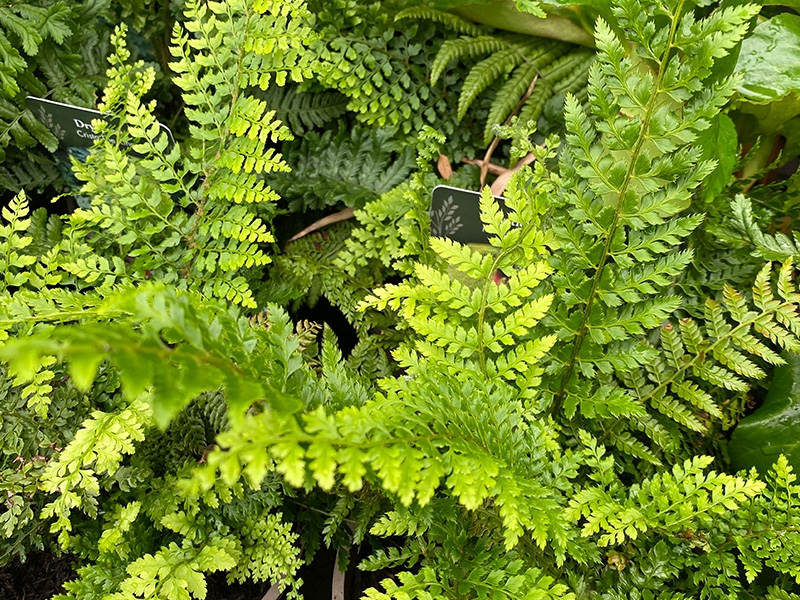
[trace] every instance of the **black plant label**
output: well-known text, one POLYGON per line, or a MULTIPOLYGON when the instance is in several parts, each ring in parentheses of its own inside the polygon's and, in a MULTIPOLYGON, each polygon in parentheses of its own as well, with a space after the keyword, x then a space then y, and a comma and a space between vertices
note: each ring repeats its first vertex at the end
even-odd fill
MULTIPOLYGON (((430 234, 434 237, 445 237, 464 244, 488 244, 489 240, 481 222, 480 203, 481 193, 473 191, 444 185, 440 185, 433 188, 430 215, 430 234)), ((500 202, 501 209, 504 209, 503 198, 494 196, 496 200, 500 202)))
MULTIPOLYGON (((61 147, 90 147, 98 137, 92 124, 92 120, 101 119, 111 123, 111 117, 96 110, 58 102, 46 99, 29 96, 25 99, 31 111, 53 134, 59 141, 61 147)), ((168 136, 169 146, 174 145, 174 138, 169 128, 164 125, 160 124, 163 133, 168 136)))

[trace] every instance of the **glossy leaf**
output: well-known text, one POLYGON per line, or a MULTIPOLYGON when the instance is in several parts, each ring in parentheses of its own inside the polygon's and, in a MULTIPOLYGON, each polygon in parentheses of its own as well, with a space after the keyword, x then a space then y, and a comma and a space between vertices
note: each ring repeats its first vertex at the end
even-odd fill
POLYGON ((755 115, 760 122, 760 128, 766 133, 776 131, 787 121, 800 113, 800 16, 784 12, 757 26, 750 37, 743 42, 735 72, 742 76, 738 91, 746 102, 739 108, 744 112, 755 115))
POLYGON ((735 469, 747 469, 755 466, 761 474, 765 474, 781 454, 785 455, 792 466, 796 469, 800 468, 800 357, 793 355, 786 357, 788 363, 776 369, 765 402, 753 414, 741 420, 731 438, 729 449, 732 464, 735 469))

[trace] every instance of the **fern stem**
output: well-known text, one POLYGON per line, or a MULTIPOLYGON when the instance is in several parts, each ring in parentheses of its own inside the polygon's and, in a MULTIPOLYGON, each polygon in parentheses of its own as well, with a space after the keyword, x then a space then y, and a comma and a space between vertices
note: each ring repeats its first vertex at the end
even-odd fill
MULTIPOLYGON (((506 250, 499 252, 492 265, 490 276, 484 282, 482 293, 480 309, 478 313, 477 329, 477 342, 479 366, 482 374, 488 379, 489 377, 486 367, 485 345, 483 344, 484 335, 483 335, 488 294, 490 289, 489 285, 498 285, 493 281, 492 276, 498 269, 504 258, 516 249, 513 247, 506 250)), ((522 231, 518 239, 525 239, 530 231, 535 228, 535 224, 529 222, 522 231)))
POLYGON ((654 92, 649 100, 644 116, 640 133, 631 154, 626 174, 617 194, 617 202, 612 221, 608 229, 601 256, 592 281, 592 285, 586 303, 581 324, 577 332, 571 355, 566 367, 559 389, 555 395, 551 414, 555 416, 560 412, 567 393, 567 388, 575 368, 583 341, 588 332, 588 325, 592 306, 596 297, 605 267, 611 255, 610 248, 619 224, 624 199, 628 191, 638 159, 648 138, 649 125, 653 115, 666 72, 670 54, 672 50, 677 29, 683 10, 685 0, 681 0, 673 15, 668 38, 657 76, 654 92))
POLYGON ((741 323, 735 327, 725 336, 719 338, 707 348, 703 349, 681 367, 676 370, 674 374, 661 383, 645 396, 639 397, 642 402, 648 401, 654 397, 677 379, 690 368, 702 362, 709 353, 713 354, 714 349, 719 345, 725 343, 741 330, 747 330, 766 314, 774 314, 778 312, 782 309, 796 309, 796 305, 791 302, 785 302, 769 312, 765 312, 757 313, 755 317, 741 323))
MULTIPOLYGON (((241 88, 243 63, 246 55, 245 49, 249 25, 253 8, 248 2, 244 17, 243 36, 238 50, 235 82, 227 81, 231 88, 231 97, 226 117, 221 124, 216 122, 216 113, 210 100, 209 105, 219 132, 216 154, 211 162, 212 168, 208 170, 208 164, 203 164, 202 169, 204 177, 201 189, 201 193, 196 206, 195 219, 190 232, 186 237, 188 247, 194 249, 196 245, 195 240, 201 221, 205 213, 206 191, 210 184, 210 179, 215 171, 214 165, 221 156, 221 150, 225 147, 230 135, 230 121, 241 88), (227 123, 227 127, 222 126, 227 123)), ((187 264, 183 275, 187 277, 200 254, 196 253, 187 264)), ((224 74, 226 71, 224 67, 219 61, 217 54, 212 52, 211 54, 220 73, 224 74)), ((232 11, 231 5, 227 4, 229 22, 234 22, 236 18, 232 11)), ((207 38, 212 38, 212 31, 203 31, 207 38)), ((203 157, 205 157, 206 141, 203 140, 203 157)), ((199 25, 203 26, 205 22, 201 20, 199 25)), ((204 96, 208 97, 204 90, 204 96)))

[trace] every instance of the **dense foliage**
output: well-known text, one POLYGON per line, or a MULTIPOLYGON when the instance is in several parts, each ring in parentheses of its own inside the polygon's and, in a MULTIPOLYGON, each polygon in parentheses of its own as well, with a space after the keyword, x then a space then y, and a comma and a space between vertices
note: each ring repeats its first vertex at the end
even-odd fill
MULTIPOLYGON (((271 581, 293 598, 303 594, 298 569, 322 547, 370 549, 359 568, 395 573, 364 597, 378 600, 503 598, 796 598, 800 592, 800 495, 791 448, 771 448, 770 460, 743 462, 730 433, 763 396, 774 371, 800 354, 800 289, 795 281, 800 239, 771 228, 797 200, 798 176, 775 178, 788 156, 765 159, 758 144, 739 153, 738 127, 749 113, 773 136, 780 130, 748 104, 748 34, 770 8, 678 0, 614 0, 593 24, 595 49, 572 44, 590 12, 577 6, 561 41, 501 31, 434 8, 399 2, 268 0, 187 1, 155 12, 175 19, 169 45, 141 2, 103 14, 128 18, 111 33, 101 111, 110 114, 87 158, 70 162, 84 206, 64 216, 31 209, 25 191, 8 200, 0 230, 0 347, 3 423, 0 429, 0 488, 8 495, 0 516, 0 563, 44 547, 74 555, 78 574, 58 600, 204 599, 207 573, 225 571, 230 581, 271 581), (502 202, 483 189, 479 216, 489 243, 477 247, 430 235, 430 191, 437 183, 479 188, 491 174, 504 183, 502 202), (301 319, 313 305, 329 307, 324 327, 301 319), (158 126, 161 114, 170 116, 176 144, 158 126), (168 101, 149 100, 156 88, 168 101)), ((519 2, 530 20, 567 19, 564 5, 519 2)), ((775 99, 787 115, 800 93, 775 99)), ((2 8, 0 24, 19 37, 2 8)), ((28 21, 45 9, 17 11, 28 21)))

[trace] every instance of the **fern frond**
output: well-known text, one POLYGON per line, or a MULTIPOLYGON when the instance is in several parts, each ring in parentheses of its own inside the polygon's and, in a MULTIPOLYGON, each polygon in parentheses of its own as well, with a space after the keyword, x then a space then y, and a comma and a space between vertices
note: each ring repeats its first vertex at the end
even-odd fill
POLYGON ((800 257, 800 239, 795 232, 791 237, 782 233, 772 235, 764 234, 753 216, 751 201, 744 196, 739 195, 731 202, 732 216, 731 224, 734 228, 744 239, 754 246, 753 254, 766 260, 776 260, 783 261, 790 257, 796 260, 800 257))
POLYGON ((415 6, 402 10, 395 15, 395 21, 406 19, 422 19, 429 20, 443 24, 448 29, 460 34, 471 36, 480 36, 484 30, 480 27, 472 22, 453 14, 425 6, 415 6))
POLYGON ((402 183, 410 174, 414 164, 411 147, 400 148, 392 138, 395 130, 391 128, 377 129, 360 125, 348 130, 341 126, 338 131, 329 130, 321 135, 309 132, 298 146, 287 149, 286 159, 292 164, 292 174, 276 176, 273 180, 275 187, 288 202, 290 209, 300 211, 338 205, 362 207, 366 202, 373 200, 402 183))
POLYGON ((153 555, 147 554, 130 564, 127 570, 128 576, 120 585, 120 591, 108 595, 109 600, 122 600, 126 598, 146 597, 161 600, 189 600, 193 598, 204 598, 206 594, 206 583, 203 573, 232 569, 236 564, 241 551, 237 542, 229 537, 217 536, 195 546, 187 539, 180 546, 174 542, 162 548, 153 555))
POLYGON ((608 500, 601 490, 587 490, 580 492, 570 503, 569 512, 572 518, 583 520, 583 535, 599 534, 598 541, 599 546, 623 545, 627 539, 634 539, 654 529, 661 528, 676 533, 710 524, 716 516, 735 509, 755 496, 764 489, 764 482, 743 479, 712 471, 705 475, 703 471, 713 459, 706 456, 700 456, 673 466, 672 471, 658 474, 631 488, 628 499, 623 503, 608 500), (680 496, 667 499, 664 495, 670 488, 683 490, 680 496))
POLYGON ((634 393, 642 403, 651 404, 655 410, 693 430, 702 431, 707 428, 688 410, 713 418, 722 417, 720 408, 708 390, 716 387, 738 392, 749 390, 748 381, 763 379, 767 374, 763 364, 776 365, 785 363, 779 355, 779 350, 800 351, 800 342, 797 337, 800 320, 800 296, 795 285, 790 281, 791 263, 787 261, 776 274, 776 279, 783 282, 777 299, 774 294, 770 280, 772 266, 768 263, 760 272, 753 289, 755 309, 737 292, 729 287, 725 291, 724 303, 719 303, 710 299, 706 302, 704 323, 699 323, 688 317, 681 320, 678 327, 668 323, 660 329, 660 338, 666 362, 654 365, 645 378, 638 381, 634 393))
POLYGON ((444 41, 431 67, 431 84, 436 84, 448 64, 456 60, 466 60, 477 56, 494 53, 507 48, 508 41, 497 37, 486 35, 480 35, 476 37, 462 37, 444 41))
MULTIPOLYGON (((303 49, 315 37, 305 20, 307 11, 300 1, 250 4, 239 0, 223 4, 189 1, 185 8, 186 25, 175 28, 172 46, 174 81, 182 93, 191 138, 183 147, 172 145, 153 115, 153 107, 140 100, 154 82, 154 72, 130 61, 130 53, 124 46, 124 27, 114 36, 109 85, 101 108, 116 117, 113 133, 101 127, 99 140, 86 164, 75 164, 76 173, 86 182, 83 192, 92 197, 92 207, 75 215, 73 226, 82 233, 99 254, 115 253, 126 260, 123 273, 135 281, 153 278, 256 308, 255 300, 242 271, 266 265, 270 260, 260 245, 274 240, 259 216, 257 205, 272 207, 278 196, 267 184, 263 175, 290 169, 273 145, 292 137, 288 129, 276 120, 267 103, 250 91, 255 85, 264 90, 270 82, 283 85, 287 79, 297 81, 310 74, 310 54, 303 49), (141 155, 134 164, 128 156, 131 150, 141 155)), ((100 281, 97 268, 93 276, 78 259, 72 272, 90 286, 100 281)))
MULTIPOLYGON (((549 267, 535 258, 546 252, 547 239, 534 233, 540 218, 535 201, 525 198, 515 178, 507 191, 506 214, 500 211, 487 189, 481 197, 481 212, 485 230, 496 248, 490 253, 483 253, 446 239, 431 239, 431 248, 461 273, 457 274, 420 264, 414 271, 419 283, 386 286, 367 299, 366 304, 378 308, 391 307, 397 310, 421 339, 415 349, 430 360, 447 355, 463 361, 461 376, 500 375, 506 380, 520 385, 519 394, 528 398, 541 371, 535 364, 557 340, 551 336, 536 336, 526 339, 548 311, 552 298, 534 291, 550 272, 549 267), (512 274, 506 282, 493 282, 493 275, 498 269, 512 274), (513 266, 525 260, 530 261, 526 267, 518 269, 513 266), (512 222, 525 223, 522 228, 512 228, 512 222)), ((402 362, 411 374, 417 372, 417 360, 412 353, 403 355, 402 362)), ((457 371, 445 359, 441 367, 452 372, 457 371)), ((551 151, 538 149, 537 153, 543 160, 551 151)))
POLYGON ((28 268, 36 262, 36 257, 27 253, 27 249, 33 242, 33 237, 27 234, 31 221, 28 202, 24 192, 21 192, 11 200, 8 206, 2 208, 2 216, 7 224, 0 226, 0 236, 3 240, 0 246, 0 272, 3 276, 2 289, 21 287, 30 280, 31 274, 28 268))
POLYGON ((526 62, 517 67, 498 91, 490 108, 484 134, 484 141, 491 140, 493 126, 502 123, 515 107, 531 85, 535 78, 538 83, 539 70, 536 64, 526 62))
MULTIPOLYGON (((589 72, 589 104, 593 119, 584 113, 575 97, 568 94, 565 107, 568 151, 562 155, 561 176, 565 178, 570 215, 577 221, 567 226, 555 225, 567 253, 555 259, 556 304, 553 313, 570 350, 559 355, 551 370, 562 374, 554 389, 556 412, 573 393, 587 394, 579 379, 605 367, 606 345, 627 342, 661 325, 680 304, 680 298, 666 294, 670 284, 689 264, 692 254, 666 245, 663 236, 678 241, 700 223, 700 217, 671 221, 689 204, 691 193, 711 170, 691 143, 733 91, 730 80, 698 92, 713 59, 705 56, 671 57, 667 48, 690 43, 676 27, 668 30, 669 39, 650 40, 655 31, 646 27, 647 13, 638 3, 625 0, 615 12, 628 36, 646 45, 650 69, 638 69, 636 56, 627 54, 623 43, 602 20, 597 23, 596 36, 599 53, 589 72), (686 112, 677 115, 671 108, 676 99, 688 102, 686 112), (683 75, 676 75, 674 59, 682 63, 683 75)), ((699 405, 707 415, 720 414, 708 396, 681 382, 688 378, 732 390, 744 389, 743 373, 760 374, 738 351, 723 351, 732 340, 728 335, 719 338, 718 360, 700 328, 690 319, 680 323, 680 335, 666 340, 673 357, 680 355, 679 344, 694 357, 664 373, 661 361, 642 366, 652 380, 646 384, 638 377, 634 396, 643 404, 689 428, 700 431, 706 427, 693 413, 699 405)), ((731 21, 724 28, 725 45, 745 34, 745 20, 752 7, 730 13, 731 21)), ((727 317, 741 324, 735 329, 748 333, 757 325, 734 304, 725 306, 727 317)), ((693 29, 715 35, 721 24, 715 19, 691 22, 693 29)), ((774 316, 763 316, 762 331, 774 331, 774 316)), ((777 331, 785 346, 794 344, 790 337, 777 331)), ((672 15, 667 18, 678 24, 680 16, 672 15)))
MULTIPOLYGON (((500 76, 508 73, 524 61, 524 55, 518 46, 496 52, 473 67, 464 81, 459 99, 457 115, 459 119, 463 118, 467 110, 477 96, 495 81, 500 76)), ((529 42, 527 47, 521 45, 523 49, 532 49, 536 44, 529 42)))
POLYGON ((42 515, 57 517, 52 530, 69 532, 71 528, 70 515, 72 508, 79 508, 91 517, 95 517, 97 513, 99 486, 98 474, 110 474, 117 470, 124 455, 134 453, 134 442, 144 440, 144 430, 151 425, 151 411, 146 400, 142 398, 135 401, 117 413, 106 413, 95 411, 70 443, 60 454, 57 461, 50 463, 43 477, 43 487, 50 492, 57 492, 59 496, 45 507, 42 515))
MULTIPOLYGON (((575 49, 564 56, 558 56, 549 64, 541 69, 537 83, 529 97, 519 112, 519 122, 526 123, 530 120, 536 121, 543 112, 548 101, 555 97, 563 97, 568 94, 585 95, 587 78, 589 69, 595 58, 595 53, 582 49, 575 49)), ((488 137, 488 128, 484 138, 488 137)))
POLYGON ((315 92, 307 91, 299 91, 296 86, 288 85, 281 87, 274 86, 269 88, 260 96, 271 110, 275 111, 275 118, 288 125, 295 137, 301 135, 312 129, 319 128, 346 113, 348 100, 344 95, 334 91, 315 92))

